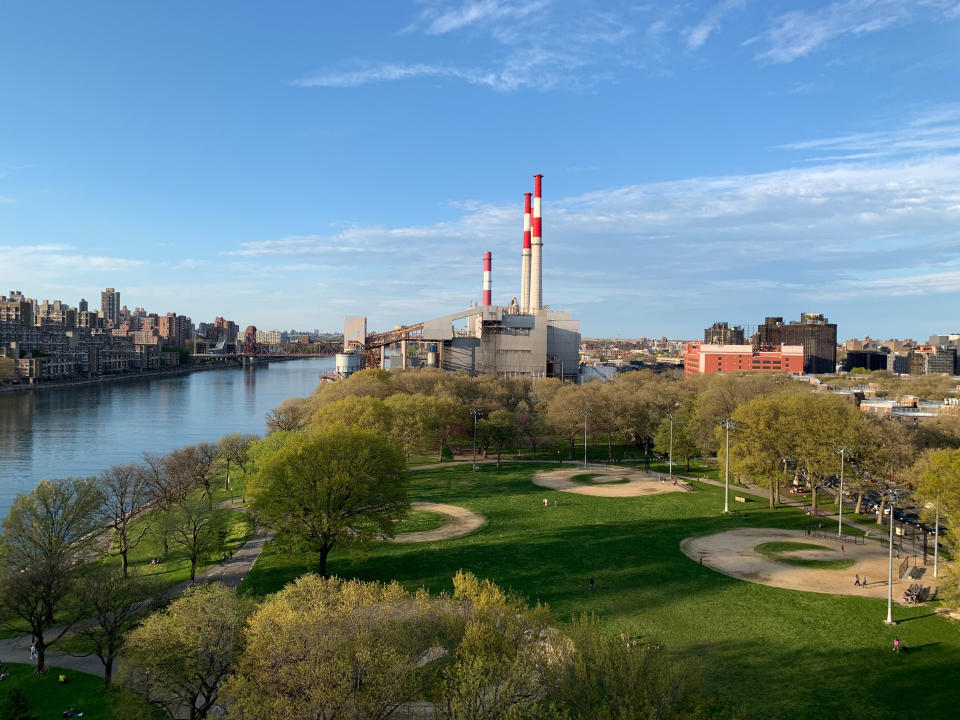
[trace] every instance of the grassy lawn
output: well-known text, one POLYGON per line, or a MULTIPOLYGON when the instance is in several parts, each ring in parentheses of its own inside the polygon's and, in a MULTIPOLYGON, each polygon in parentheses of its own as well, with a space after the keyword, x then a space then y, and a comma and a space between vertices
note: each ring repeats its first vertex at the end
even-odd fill
MULTIPOLYGON (((166 561, 158 565, 150 565, 150 560, 161 555, 161 543, 159 537, 149 530, 138 545, 128 555, 130 571, 153 577, 167 587, 176 585, 189 579, 190 563, 185 550, 171 542, 166 561)), ((253 534, 253 523, 246 513, 239 510, 228 510, 228 533, 226 541, 226 552, 231 553, 240 548, 253 534)), ((198 562, 197 573, 221 562, 223 558, 223 552, 204 555, 198 562)), ((102 559, 101 563, 119 567, 121 558, 111 555, 102 559)), ((144 523, 149 522, 149 517, 136 520, 134 524, 139 528, 144 523)))
MULTIPOLYGON (((6 693, 17 686, 25 695, 29 703, 31 714, 41 720, 60 718, 65 710, 70 706, 82 713, 84 720, 110 720, 113 716, 112 709, 116 701, 115 692, 104 688, 102 677, 67 669, 50 667, 44 675, 37 675, 32 665, 20 664, 5 664, 11 671, 10 677, 4 681, 0 693, 6 693), (62 674, 66 676, 68 684, 60 685, 57 678, 62 674)), ((155 709, 144 706, 142 718, 163 717, 155 709)))
POLYGON ((412 509, 405 518, 396 525, 395 532, 399 534, 404 533, 422 532, 436 529, 448 523, 450 518, 444 514, 417 509, 412 509))
MULTIPOLYGON (((380 581, 396 579, 409 589, 450 590, 453 573, 462 568, 522 593, 530 603, 545 602, 560 623, 585 612, 595 614, 611 631, 660 641, 671 653, 700 660, 711 691, 726 707, 744 706, 751 718, 808 718, 815 704, 817 715, 878 719, 903 717, 905 707, 920 717, 952 717, 955 711, 952 693, 943 691, 960 681, 960 630, 925 607, 894 609, 901 626, 885 627, 886 602, 867 598, 797 592, 736 580, 689 561, 678 549, 682 538, 745 526, 815 529, 820 521, 795 508, 768 509, 760 502, 723 516, 722 489, 697 483, 701 491, 632 498, 602 498, 545 490, 529 480, 538 467, 529 463, 497 468, 483 464, 475 474, 469 466, 412 472, 411 499, 459 504, 484 515, 488 524, 468 536, 427 544, 376 543, 362 555, 335 550, 329 561, 333 575, 380 581), (896 633, 909 651, 896 657, 890 650, 896 633), (559 505, 543 509, 544 494, 559 505), (587 588, 590 576, 596 578, 596 590, 587 588)), ((290 546, 284 550, 269 546, 245 581, 245 591, 264 595, 316 565, 316 558, 290 546)))
POLYGON ((805 550, 832 550, 826 546, 797 542, 767 542, 756 546, 754 550, 774 561, 797 566, 821 569, 842 569, 853 566, 855 560, 846 558, 840 558, 828 560, 820 560, 792 557, 782 553, 805 550))

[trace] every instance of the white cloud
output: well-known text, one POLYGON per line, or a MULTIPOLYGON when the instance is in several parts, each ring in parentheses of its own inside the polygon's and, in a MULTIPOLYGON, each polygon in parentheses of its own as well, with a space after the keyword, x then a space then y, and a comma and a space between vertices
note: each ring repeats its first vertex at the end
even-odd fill
POLYGON ((758 44, 761 48, 756 55, 757 59, 773 63, 787 63, 815 52, 837 38, 864 35, 929 17, 950 17, 956 15, 952 0, 841 0, 816 10, 794 10, 778 15, 764 32, 747 40, 744 45, 758 44))
POLYGON ((686 46, 691 50, 697 50, 705 44, 711 34, 720 29, 720 22, 724 16, 734 10, 742 9, 745 5, 746 0, 722 0, 711 8, 698 24, 692 27, 686 27, 682 33, 686 46))
POLYGON ((462 29, 469 26, 501 21, 518 21, 549 6, 549 0, 529 0, 525 2, 511 2, 504 0, 471 0, 452 7, 441 4, 426 9, 420 15, 405 31, 411 31, 421 27, 426 34, 438 35, 462 29))

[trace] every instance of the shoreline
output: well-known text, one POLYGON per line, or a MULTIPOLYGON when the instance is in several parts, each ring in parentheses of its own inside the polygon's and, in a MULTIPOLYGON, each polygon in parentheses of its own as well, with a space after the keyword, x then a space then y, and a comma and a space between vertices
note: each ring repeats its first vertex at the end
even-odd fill
MULTIPOLYGON (((0 387, 0 394, 44 390, 53 390, 103 384, 127 380, 139 379, 173 377, 187 375, 195 372, 230 369, 240 369, 246 367, 240 362, 216 362, 200 365, 181 366, 174 368, 136 372, 120 373, 106 376, 64 381, 50 381, 32 384, 7 384, 0 387)), ((292 355, 268 359, 264 364, 277 361, 299 360, 316 358, 318 356, 300 356, 292 355)))

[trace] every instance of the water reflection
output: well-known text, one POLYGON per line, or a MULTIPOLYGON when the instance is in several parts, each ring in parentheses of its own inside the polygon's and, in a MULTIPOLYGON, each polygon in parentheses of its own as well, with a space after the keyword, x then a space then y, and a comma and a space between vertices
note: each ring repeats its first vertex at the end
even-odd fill
POLYGON ((289 397, 311 393, 321 375, 334 369, 333 358, 317 358, 226 370, 207 371, 169 378, 139 378, 98 385, 28 392, 0 393, 0 518, 4 517, 16 493, 29 491, 42 477, 91 476, 114 464, 139 460, 143 451, 163 453, 180 446, 201 441, 213 441, 230 432, 263 434, 265 413, 289 397))

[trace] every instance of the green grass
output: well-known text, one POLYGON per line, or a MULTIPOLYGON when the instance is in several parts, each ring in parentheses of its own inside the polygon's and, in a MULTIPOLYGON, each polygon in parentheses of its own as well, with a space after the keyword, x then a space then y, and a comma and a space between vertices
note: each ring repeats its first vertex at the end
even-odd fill
MULTIPOLYGON (((768 509, 760 501, 723 516, 722 489, 697 483, 701 491, 631 498, 603 498, 546 490, 531 483, 536 465, 520 464, 497 469, 483 464, 475 474, 468 466, 411 473, 411 499, 459 504, 487 517, 486 526, 469 535, 444 541, 420 544, 374 543, 363 556, 335 550, 329 561, 332 575, 380 581, 395 579, 409 589, 451 590, 451 577, 461 568, 521 593, 530 603, 547 602, 559 623, 585 612, 595 614, 609 631, 660 641, 672 654, 701 661, 710 692, 726 707, 745 707, 749 718, 807 719, 814 710, 818 715, 877 720, 902 717, 905 709, 920 717, 952 717, 955 711, 952 694, 943 690, 960 683, 960 630, 927 607, 895 607, 896 628, 884 626, 885 600, 791 591, 738 580, 715 572, 686 558, 678 549, 681 539, 746 526, 814 530, 822 519, 806 516, 797 508, 768 509), (889 650, 896 633, 910 650, 896 657, 889 650), (596 588, 590 592, 587 579, 595 576, 596 588), (542 498, 559 501, 544 509, 542 498)), ((245 582, 245 592, 260 594, 274 591, 307 570, 316 568, 316 557, 290 545, 285 549, 269 545, 245 582)))
POLYGON ((809 559, 789 556, 782 553, 804 550, 832 550, 825 546, 806 543, 792 542, 767 542, 756 546, 754 550, 774 561, 796 566, 820 569, 844 569, 852 566, 855 560, 847 558, 841 558, 826 560, 809 559))
POLYGON ((591 482, 595 479, 603 476, 604 475, 593 473, 582 473, 571 476, 570 480, 577 482, 591 482))
MULTIPOLYGON (((129 552, 128 556, 130 572, 152 577, 164 587, 171 587, 189 579, 190 562, 184 549, 171 542, 167 559, 159 565, 150 565, 151 558, 160 557, 162 548, 160 538, 150 529, 136 547, 129 552)), ((253 524, 247 513, 237 510, 228 510, 228 534, 226 540, 226 552, 231 553, 240 548, 253 534, 253 524)), ((198 561, 197 574, 223 561, 223 552, 204 554, 198 561)), ((120 556, 110 555, 99 561, 106 565, 120 567, 120 556)), ((135 532, 139 532, 139 528, 150 521, 150 517, 144 517, 134 521, 131 536, 136 537, 135 532)))
POLYGON ((396 525, 395 531, 397 534, 404 533, 422 532, 436 529, 443 526, 449 522, 449 517, 443 514, 434 512, 417 509, 412 509, 405 518, 396 525))
MULTIPOLYGON (((113 716, 112 709, 117 701, 117 693, 104 687, 102 677, 67 669, 49 667, 45 674, 37 676, 32 665, 4 663, 4 667, 11 669, 11 675, 0 687, 0 693, 6 693, 16 686, 24 693, 29 703, 31 714, 41 720, 59 718, 70 705, 83 714, 84 720, 110 720, 113 716), (62 673, 68 681, 65 685, 59 684, 58 679, 62 673)), ((156 709, 145 708, 143 717, 162 717, 156 709)))

